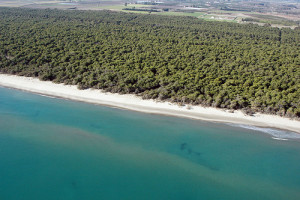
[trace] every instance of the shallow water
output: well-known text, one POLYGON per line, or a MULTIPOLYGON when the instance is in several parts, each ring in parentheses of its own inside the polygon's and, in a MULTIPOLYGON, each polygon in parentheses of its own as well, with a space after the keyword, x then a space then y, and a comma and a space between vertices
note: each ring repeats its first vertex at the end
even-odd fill
MULTIPOLYGON (((31 199, 166 199, 298 199, 300 195, 300 141, 290 136, 287 141, 275 140, 271 138, 276 136, 267 134, 258 129, 253 130, 248 127, 235 127, 230 125, 141 113, 41 96, 10 89, 0 88, 0 199, 31 199)), ((294 133, 286 132, 288 136, 294 133)), ((280 135, 285 135, 284 130, 280 135)))

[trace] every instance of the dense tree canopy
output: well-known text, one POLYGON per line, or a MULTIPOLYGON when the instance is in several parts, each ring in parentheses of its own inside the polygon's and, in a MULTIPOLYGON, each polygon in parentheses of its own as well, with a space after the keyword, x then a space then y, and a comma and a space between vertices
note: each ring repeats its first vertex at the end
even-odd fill
POLYGON ((183 17, 148 15, 102 11, 80 11, 40 10, 9 8, 0 8, 0 71, 6 73, 38 77, 42 80, 51 80, 55 82, 69 84, 77 84, 80 89, 97 88, 112 92, 125 93, 135 93, 145 98, 151 98, 181 103, 188 103, 225 108, 258 111, 292 117, 300 117, 300 30, 282 29, 222 22, 210 22, 191 17, 183 17))

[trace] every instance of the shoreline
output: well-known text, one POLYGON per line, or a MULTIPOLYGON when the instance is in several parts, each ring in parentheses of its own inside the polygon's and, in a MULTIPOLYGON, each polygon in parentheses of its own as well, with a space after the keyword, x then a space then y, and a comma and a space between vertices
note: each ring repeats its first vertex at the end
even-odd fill
POLYGON ((278 116, 258 113, 254 114, 254 116, 249 116, 244 114, 240 111, 235 110, 233 113, 227 110, 215 108, 189 105, 181 106, 167 102, 161 102, 153 100, 144 100, 137 96, 130 94, 118 94, 105 92, 101 90, 91 89, 81 90, 77 89, 77 86, 71 85, 57 84, 50 81, 41 81, 36 78, 4 74, 0 74, 0 86, 22 90, 29 92, 50 96, 62 98, 89 103, 125 109, 152 114, 156 114, 187 118, 199 120, 223 123, 229 123, 254 126, 281 129, 291 131, 296 133, 300 133, 300 121, 290 119, 278 116))

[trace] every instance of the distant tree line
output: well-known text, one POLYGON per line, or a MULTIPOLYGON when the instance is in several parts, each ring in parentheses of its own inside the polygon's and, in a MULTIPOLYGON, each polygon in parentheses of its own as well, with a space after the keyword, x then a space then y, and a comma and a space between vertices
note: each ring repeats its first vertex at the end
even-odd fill
POLYGON ((191 17, 162 16, 104 11, 82 11, 42 10, 11 8, 0 8, 0 72, 27 76, 38 77, 42 80, 49 80, 59 83, 78 85, 79 89, 94 88, 116 93, 134 93, 146 99, 159 99, 183 104, 187 103, 231 109, 242 109, 248 112, 260 112, 298 118, 300 117, 300 30, 282 29, 261 26, 250 24, 246 25, 233 23, 204 21, 191 17))

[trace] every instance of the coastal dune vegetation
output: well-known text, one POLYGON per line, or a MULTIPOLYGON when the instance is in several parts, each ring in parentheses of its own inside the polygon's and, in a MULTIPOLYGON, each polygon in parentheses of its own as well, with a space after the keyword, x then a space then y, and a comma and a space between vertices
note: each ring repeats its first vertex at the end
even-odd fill
POLYGON ((184 17, 164 16, 106 11, 71 11, 43 9, 0 8, 0 72, 24 76, 37 77, 42 80, 48 80, 58 83, 77 85, 79 89, 94 88, 116 93, 134 93, 146 99, 157 99, 182 104, 191 104, 230 109, 241 109, 249 114, 257 112, 280 115, 300 119, 300 30, 294 30, 286 28, 278 28, 264 27, 252 24, 242 24, 206 21, 191 17, 184 17))

